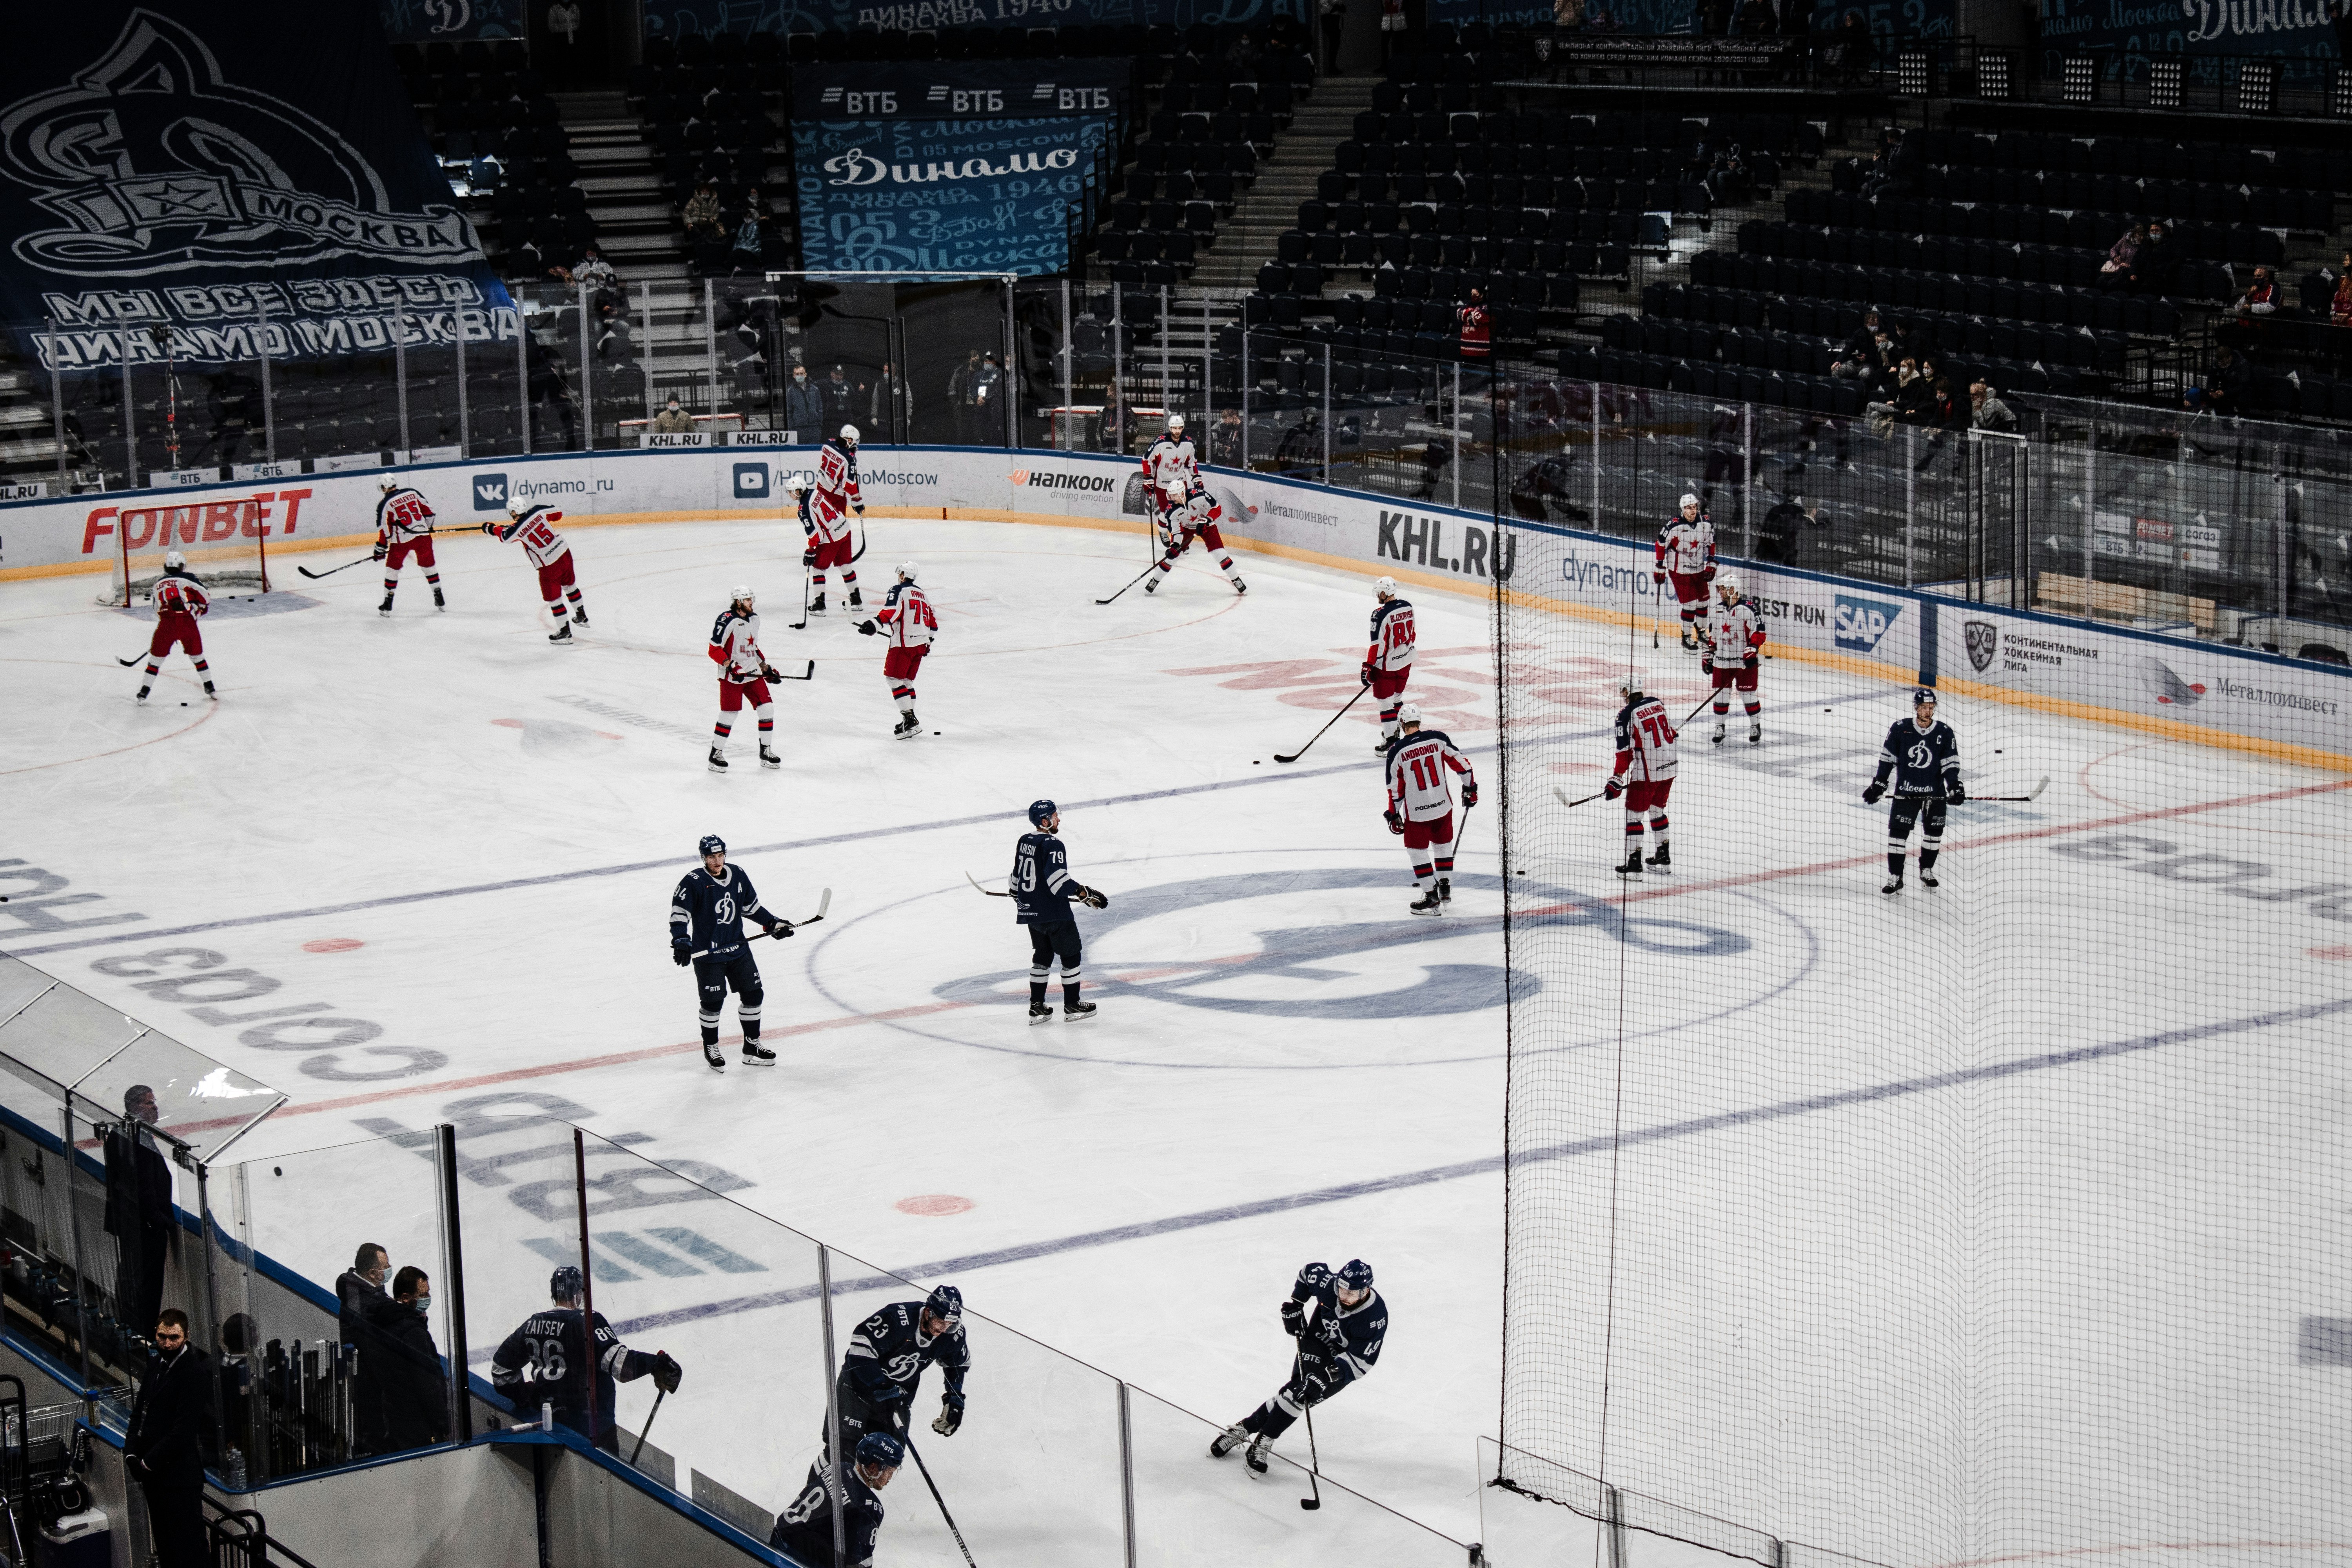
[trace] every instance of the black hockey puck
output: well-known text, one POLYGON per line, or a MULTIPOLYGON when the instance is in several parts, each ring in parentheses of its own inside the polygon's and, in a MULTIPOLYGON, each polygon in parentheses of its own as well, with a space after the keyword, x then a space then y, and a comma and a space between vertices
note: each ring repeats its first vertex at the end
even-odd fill
POLYGON ((185 707, 188 706, 188 702, 184 701, 180 703, 180 706, 185 707))
POLYGON ((1253 759, 1252 762, 1253 765, 1261 765, 1260 761, 1256 759, 1253 759))

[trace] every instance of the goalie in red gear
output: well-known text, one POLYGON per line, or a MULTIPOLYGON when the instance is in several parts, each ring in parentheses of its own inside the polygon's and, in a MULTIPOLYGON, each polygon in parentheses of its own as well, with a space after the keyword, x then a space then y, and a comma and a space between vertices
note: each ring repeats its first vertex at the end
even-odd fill
POLYGON ((175 550, 165 556, 165 573, 154 584, 150 593, 156 610, 156 622, 137 696, 140 702, 147 700, 163 661, 175 647, 184 648, 191 658, 208 700, 217 700, 217 694, 210 676, 197 622, 209 609, 209 598, 200 580, 188 570, 184 557, 175 550))
POLYGON ((1218 528, 1222 510, 1204 486, 1195 483, 1182 492, 1171 485, 1163 492, 1170 505, 1160 521, 1160 541, 1164 550, 1155 574, 1144 584, 1147 595, 1154 592, 1197 536, 1210 552, 1238 595, 1246 595, 1247 585, 1236 572, 1218 528))
POLYGON ((399 572, 412 557, 423 570, 437 612, 446 610, 432 541, 436 517, 421 492, 386 475, 380 482, 382 495, 376 513, 377 536, 373 556, 384 563, 384 595, 378 611, 386 617, 392 615, 399 572))

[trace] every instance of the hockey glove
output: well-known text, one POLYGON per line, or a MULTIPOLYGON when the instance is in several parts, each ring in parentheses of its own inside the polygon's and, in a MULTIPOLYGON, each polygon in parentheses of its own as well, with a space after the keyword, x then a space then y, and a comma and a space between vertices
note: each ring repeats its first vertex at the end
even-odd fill
POLYGON ((947 1391, 943 1395, 940 1412, 932 1424, 932 1430, 941 1436, 952 1436, 959 1430, 963 1415, 965 1402, 961 1394, 953 1391, 947 1391))
POLYGON ((1306 1328, 1304 1305, 1295 1299, 1286 1299, 1280 1304, 1280 1315, 1286 1333, 1297 1340, 1302 1336, 1306 1328))
POLYGON ((1463 804, 1465 808, 1475 807, 1477 803, 1478 794, 1476 784, 1473 781, 1465 784, 1463 792, 1463 804))
POLYGON ((1968 798, 1966 785, 1957 778, 1953 778, 1947 782, 1945 789, 1945 798, 1950 804, 1965 804, 1968 798))
POLYGON ((813 545, 805 549, 801 562, 805 569, 814 569, 816 563, 816 552, 813 545))
POLYGON ((1083 888, 1078 892, 1079 899, 1089 907, 1098 910, 1107 909, 1109 902, 1108 895, 1093 888, 1083 888))
POLYGON ((1702 654, 1701 662, 1702 672, 1711 676, 1714 672, 1715 666, 1711 653, 1702 654))
POLYGON ((1367 686, 1370 685, 1375 679, 1376 673, 1375 668, 1370 661, 1366 661, 1361 667, 1360 675, 1360 684, 1367 686))
POLYGON ((1392 835, 1402 836, 1405 831, 1403 820, 1397 810, 1392 807, 1384 812, 1384 819, 1392 835))
POLYGON ((658 1387, 665 1393, 677 1392, 682 1380, 682 1367, 665 1352, 656 1352, 652 1374, 658 1387))
POLYGON ((1711 585, 1717 574, 1717 567, 1711 563, 1705 567, 1701 574, 1703 584, 1711 585))
POLYGON ((866 513, 866 505, 861 501, 852 502, 853 508, 859 519, 863 519, 866 513))
POLYGON ((1612 776, 1604 786, 1603 795, 1605 798, 1614 801, 1625 791, 1625 781, 1621 777, 1612 776))
POLYGON ((1874 780, 1863 792, 1863 801, 1867 805, 1874 805, 1885 795, 1886 786, 1884 781, 1874 780))
POLYGON ((372 552, 372 559, 379 562, 384 559, 387 553, 386 546, 382 543, 378 543, 372 552))
POLYGON ((1297 1279, 1297 1289, 1307 1291, 1320 1291, 1329 1287, 1332 1278, 1331 1272, 1326 1265, 1318 1261, 1303 1265, 1297 1279))
POLYGON ((690 963, 690 950, 688 945, 681 943, 673 945, 672 951, 674 962, 678 967, 688 967, 690 963))
POLYGON ((873 636, 877 634, 877 628, 875 621, 870 618, 858 624, 856 628, 861 636, 873 636))
POLYGON ((1663 570, 1654 571, 1654 584, 1661 586, 1666 582, 1666 574, 1663 570))
POLYGON ((1742 657, 1742 669, 1747 670, 1751 670, 1757 668, 1759 656, 1758 652, 1752 648, 1742 657))
POLYGON ((768 935, 775 939, 788 938, 794 934, 795 928, 788 922, 781 921, 772 921, 766 929, 768 935))

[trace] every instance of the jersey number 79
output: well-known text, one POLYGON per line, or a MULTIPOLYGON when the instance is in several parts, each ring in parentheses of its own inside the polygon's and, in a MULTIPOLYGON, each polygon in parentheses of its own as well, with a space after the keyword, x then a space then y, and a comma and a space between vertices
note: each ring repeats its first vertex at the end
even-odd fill
POLYGON ((1034 892, 1038 889, 1039 881, 1034 847, 1024 844, 1020 847, 1013 879, 1013 886, 1018 891, 1034 892))

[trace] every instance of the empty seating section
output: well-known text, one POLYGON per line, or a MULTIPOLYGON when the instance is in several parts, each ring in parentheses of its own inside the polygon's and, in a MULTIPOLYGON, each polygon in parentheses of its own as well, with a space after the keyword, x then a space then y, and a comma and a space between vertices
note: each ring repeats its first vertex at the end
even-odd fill
POLYGON ((2268 151, 2231 144, 2182 144, 2154 138, 2043 136, 2014 132, 1993 135, 1946 130, 1921 132, 1920 152, 1928 169, 1919 194, 1948 200, 2124 212, 2208 224, 2315 231, 2331 228, 2337 162, 2323 152, 2289 148, 2268 151))
POLYGON ((1790 192, 1784 205, 1790 225, 1962 241, 1985 241, 1996 247, 2023 247, 2032 251, 2061 251, 2095 273, 2107 250, 2134 223, 2148 216, 2168 220, 2169 241, 2179 246, 2183 256, 2175 292, 2197 298, 2215 298, 2231 290, 2229 265, 2279 265, 2284 258, 2284 246, 2276 231, 2251 226, 2200 224, 2161 213, 2071 210, 2042 205, 1984 205, 1883 195, 1876 199, 1816 189, 1790 192))
POLYGON ((414 105, 427 121, 436 149, 446 163, 471 165, 466 177, 476 195, 488 198, 481 237, 509 273, 538 278, 547 268, 573 263, 597 234, 556 105, 518 44, 473 41, 403 47, 396 55, 414 105))

